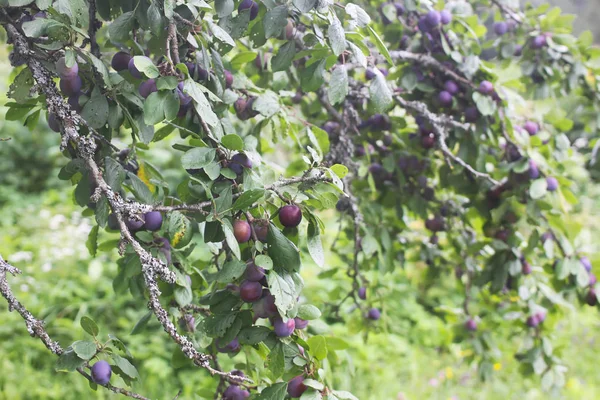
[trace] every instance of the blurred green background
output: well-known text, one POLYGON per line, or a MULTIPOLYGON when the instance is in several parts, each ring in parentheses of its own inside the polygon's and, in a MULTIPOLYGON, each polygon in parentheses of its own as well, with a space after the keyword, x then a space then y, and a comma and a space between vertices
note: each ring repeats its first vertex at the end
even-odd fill
MULTIPOLYGON (((142 379, 132 389, 153 399, 171 399, 181 390, 180 399, 212 398, 216 381, 201 370, 187 367, 172 369, 171 363, 175 347, 154 321, 142 335, 130 335, 132 328, 146 312, 146 304, 113 293, 112 284, 116 271, 117 252, 103 253, 94 260, 88 253, 84 242, 93 223, 73 201, 73 190, 69 183, 58 179, 56 174, 67 161, 60 153, 58 135, 50 131, 41 117, 37 128, 32 133, 19 123, 5 120, 6 108, 0 110, 0 137, 12 137, 10 141, 0 143, 0 254, 22 270, 24 275, 9 280, 17 297, 37 316, 45 319, 49 333, 65 347, 75 340, 88 339, 79 325, 81 316, 88 315, 96 320, 104 337, 109 333, 116 335, 129 347, 142 379)), ((483 383, 479 380, 476 367, 465 360, 469 353, 464 345, 452 343, 451 327, 426 312, 406 286, 425 266, 417 265, 384 278, 392 280, 393 291, 387 292, 382 320, 364 330, 362 317, 356 312, 346 316, 347 322, 330 325, 317 321, 310 329, 343 338, 351 345, 339 353, 338 362, 327 365, 332 387, 351 391, 361 399, 565 399, 600 399, 600 377, 597 370, 597 361, 600 354, 600 325, 596 310, 567 311, 563 320, 555 325, 554 340, 569 368, 566 388, 560 393, 543 393, 537 378, 524 378, 512 356, 519 345, 520 337, 509 332, 494 332, 500 352, 494 367, 494 380, 483 383)), ((0 310, 0 399, 104 399, 121 397, 102 389, 93 392, 85 379, 74 373, 54 372, 55 359, 38 340, 28 336, 22 319, 15 313, 9 313, 2 300, 0 310)), ((320 269, 306 260, 302 274, 306 282, 308 302, 319 306, 337 295, 329 280, 319 280, 320 269)), ((154 146, 147 154, 154 163, 167 169, 167 175, 179 173, 167 142, 154 146)), ((589 211, 581 221, 589 238, 597 237, 600 231, 597 204, 583 204, 589 211)), ((0 103, 5 103, 9 77, 6 48, 0 50, 0 103)), ((246 355, 242 352, 231 359, 223 355, 225 368, 231 368, 246 355)), ((323 216, 328 226, 336 226, 334 213, 323 216)), ((332 268, 344 266, 331 254, 328 263, 332 268)), ((326 246, 333 241, 336 231, 331 229, 324 241, 326 246)), ((117 237, 102 232, 100 242, 117 237)), ((125 386, 114 374, 113 385, 125 386)), ((345 279, 342 271, 335 276, 345 279)))

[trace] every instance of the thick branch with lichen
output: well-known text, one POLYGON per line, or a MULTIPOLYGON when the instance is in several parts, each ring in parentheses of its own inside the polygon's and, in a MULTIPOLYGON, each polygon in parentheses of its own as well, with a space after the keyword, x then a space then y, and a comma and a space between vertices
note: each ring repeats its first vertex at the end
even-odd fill
POLYGON ((16 52, 29 67, 40 92, 45 95, 49 111, 55 114, 58 121, 62 128, 62 147, 66 148, 69 143, 73 145, 79 158, 83 160, 85 165, 98 187, 92 197, 92 201, 98 201, 103 194, 106 198, 119 223, 123 243, 130 244, 140 259, 142 266, 146 285, 150 294, 148 305, 170 337, 181 347, 182 351, 198 365, 208 370, 212 374, 224 375, 230 382, 239 382, 248 379, 213 369, 208 362, 209 356, 202 354, 196 350, 187 338, 179 334, 170 320, 167 312, 159 302, 160 291, 155 278, 156 274, 166 282, 171 283, 175 282, 175 274, 161 261, 150 254, 133 236, 125 224, 125 218, 137 218, 141 213, 149 211, 152 207, 138 203, 126 201, 107 184, 103 177, 102 172, 94 159, 96 144, 92 138, 80 135, 78 129, 87 124, 81 117, 71 110, 58 92, 50 71, 35 58, 31 57, 32 53, 26 40, 11 23, 4 25, 15 47, 16 52))

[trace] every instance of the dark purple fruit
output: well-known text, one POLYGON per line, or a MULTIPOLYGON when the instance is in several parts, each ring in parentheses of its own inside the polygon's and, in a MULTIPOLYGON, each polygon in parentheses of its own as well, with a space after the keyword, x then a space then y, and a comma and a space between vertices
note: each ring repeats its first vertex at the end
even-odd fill
POLYGON ((60 89, 66 96, 73 96, 79 93, 81 89, 82 85, 81 79, 77 74, 73 77, 65 78, 61 78, 59 83, 60 89))
POLYGON ((237 338, 235 338, 230 342, 223 346, 220 345, 219 340, 220 339, 217 339, 216 344, 217 350, 222 353, 235 353, 239 351, 241 347, 237 338))
POLYGON ((579 260, 582 265, 583 265, 587 272, 590 272, 592 268, 592 266, 591 262, 588 257, 584 256, 582 258, 581 256, 579 260))
POLYGON ((102 385, 106 385, 110 380, 112 372, 110 364, 104 360, 100 360, 94 364, 91 368, 91 376, 93 381, 97 384, 102 385))
POLYGON ((439 12, 435 10, 430 10, 425 16, 425 20, 427 24, 430 28, 434 28, 438 26, 441 22, 441 16, 439 12))
POLYGON ((442 24, 445 25, 449 24, 452 20, 452 15, 450 11, 446 10, 442 10, 440 13, 440 19, 442 24))
POLYGON ((247 263, 247 267, 245 273, 245 278, 247 281, 258 282, 262 280, 265 276, 265 270, 261 267, 257 266, 252 260, 247 263))
POLYGON ((260 299, 262 295, 262 286, 259 282, 246 280, 240 284, 240 296, 243 301, 251 303, 256 301, 260 299))
POLYGON ((436 216, 432 218, 425 221, 425 227, 429 230, 433 232, 436 232, 443 231, 445 227, 444 220, 441 216, 436 216))
POLYGON ((536 163, 532 160, 529 160, 529 165, 528 174, 530 179, 535 179, 539 178, 540 174, 539 170, 536 163))
POLYGON ((531 274, 532 270, 532 268, 528 261, 523 261, 522 264, 522 273, 523 275, 527 275, 531 274))
POLYGON ((480 83, 479 90, 481 93, 486 94, 488 95, 493 93, 494 89, 493 84, 490 82, 486 80, 485 80, 480 83))
POLYGON ((107 227, 112 230, 120 230, 120 226, 117 219, 116 215, 114 213, 110 213, 107 220, 107 227))
POLYGON ((586 296, 586 303, 590 306, 595 306, 598 304, 598 300, 596 291, 593 289, 589 289, 589 290, 586 296))
POLYGON ((496 35, 501 36, 507 33, 508 31, 508 27, 507 23, 503 21, 499 21, 494 24, 493 29, 496 34, 496 35))
POLYGON ((475 320, 473 319, 468 319, 465 324, 465 328, 469 331, 476 331, 477 329, 477 324, 475 320))
POLYGON ((223 73, 224 73, 226 88, 229 89, 232 87, 233 81, 233 76, 231 72, 227 70, 224 70, 223 73))
POLYGON ((250 238, 252 233, 250 225, 247 221, 243 220, 236 220, 233 225, 234 235, 238 243, 243 243, 247 242, 250 238))
POLYGON ((358 297, 363 300, 365 300, 367 296, 366 289, 366 287, 360 287, 358 290, 358 297))
POLYGON ((447 91, 444 90, 439 93, 438 98, 439 101, 442 106, 446 107, 451 106, 453 102, 453 98, 452 94, 447 91))
POLYGON ((275 334, 279 337, 289 337, 293 332, 295 328, 295 323, 294 319, 290 318, 285 322, 281 317, 276 317, 273 322, 274 330, 275 334))
POLYGON ((137 68, 135 65, 133 56, 128 63, 128 69, 131 75, 135 78, 140 79, 142 78, 142 74, 137 68))
POLYGON ((57 119, 56 114, 49 112, 48 111, 47 120, 49 128, 55 132, 60 132, 60 125, 57 119))
POLYGON ((79 102, 80 96, 80 92, 76 94, 68 97, 68 103, 73 110, 78 113, 82 112, 83 107, 82 107, 79 102))
POLYGON ((531 47, 535 49, 539 49, 546 46, 547 45, 547 41, 546 36, 542 34, 534 38, 531 43, 531 47))
POLYGON ((129 63, 130 62, 132 58, 127 52, 121 51, 116 53, 115 54, 111 60, 111 64, 112 68, 118 72, 128 69, 129 63))
POLYGON ((250 394, 247 390, 243 389, 236 385, 231 385, 223 392, 223 396, 222 399, 225 400, 243 400, 247 399, 250 395, 250 394))
POLYGON ((301 319, 297 317, 295 319, 294 317, 295 324, 295 328, 300 330, 304 329, 308 326, 309 322, 309 321, 301 319))
POLYGON ((57 62, 56 68, 58 73, 61 78, 73 79, 74 78, 78 75, 79 69, 77 62, 75 62, 73 66, 69 68, 69 67, 66 66, 65 57, 61 57, 57 62))
POLYGON ((136 218, 131 218, 126 221, 126 225, 129 230, 134 232, 139 230, 143 228, 144 223, 145 222, 136 218))
POLYGON ((259 11, 259 7, 257 3, 255 1, 251 0, 242 0, 238 7, 238 12, 240 13, 244 11, 249 9, 250 11, 250 20, 254 20, 257 16, 259 11))
POLYGON ((150 94, 157 91, 156 81, 153 79, 148 79, 140 84, 139 89, 139 93, 143 98, 147 98, 150 94))
POLYGON ((152 211, 145 214, 144 215, 144 229, 151 231, 156 231, 160 230, 161 226, 162 226, 163 218, 161 213, 157 211, 152 211))
POLYGON ((557 190, 559 185, 557 179, 553 177, 548 177, 546 178, 547 186, 547 190, 551 192, 553 192, 557 190))
POLYGON ((375 308, 370 308, 367 314, 367 318, 371 320, 379 320, 381 316, 381 313, 379 309, 375 308))
POLYGON ((253 311, 256 318, 269 318, 274 317, 278 315, 278 310, 275 304, 275 299, 273 295, 268 292, 268 290, 263 290, 263 297, 254 303, 252 306, 253 311))
POLYGON ((269 223, 268 220, 255 220, 253 224, 254 231, 258 240, 264 243, 267 241, 267 236, 269 227, 269 223))
POLYGON ((532 121, 526 121, 524 125, 523 126, 523 130, 524 128, 526 132, 527 131, 530 136, 533 136, 537 134, 539 130, 539 128, 538 124, 532 121))
POLYGON ((237 154, 233 155, 230 161, 231 163, 235 163, 241 165, 242 167, 250 169, 253 165, 251 160, 250 160, 246 154, 242 153, 235 153, 237 154))
POLYGON ((458 85, 453 81, 451 80, 449 80, 444 83, 444 90, 454 96, 455 95, 460 91, 460 89, 458 85))
POLYGON ((471 106, 466 108, 464 113, 465 117, 465 121, 470 122, 476 122, 479 117, 479 113, 476 107, 471 106))
POLYGON ((299 225, 302 219, 302 213, 300 208, 296 205, 287 205, 280 208, 279 213, 279 219, 282 225, 286 227, 295 227, 299 225))
POLYGON ((302 396, 302 394, 309 388, 303 384, 304 378, 301 374, 291 379, 288 383, 287 389, 288 395, 292 398, 298 398, 302 396))

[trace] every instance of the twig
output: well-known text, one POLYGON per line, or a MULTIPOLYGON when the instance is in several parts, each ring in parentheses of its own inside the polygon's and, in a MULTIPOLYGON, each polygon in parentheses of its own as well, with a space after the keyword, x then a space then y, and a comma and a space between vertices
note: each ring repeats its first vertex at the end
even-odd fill
POLYGON ((397 95, 394 99, 403 107, 411 110, 426 118, 431 124, 436 134, 439 146, 444 156, 449 158, 469 171, 475 177, 485 179, 495 185, 499 184, 498 180, 493 179, 490 175, 476 170, 462 159, 451 152, 446 143, 446 132, 442 125, 445 123, 457 127, 465 128, 466 125, 458 122, 450 123, 451 119, 444 115, 438 115, 433 113, 428 110, 427 106, 423 103, 412 101, 408 101, 397 95))
POLYGON ((501 12, 505 14, 519 24, 523 22, 522 18, 518 13, 502 4, 497 0, 491 0, 491 3, 495 5, 499 8, 501 12))
POLYGON ((90 50, 93 55, 100 58, 100 48, 97 42, 96 37, 96 31, 98 27, 97 25, 98 21, 96 18, 96 0, 89 0, 89 26, 88 33, 90 44, 90 50))

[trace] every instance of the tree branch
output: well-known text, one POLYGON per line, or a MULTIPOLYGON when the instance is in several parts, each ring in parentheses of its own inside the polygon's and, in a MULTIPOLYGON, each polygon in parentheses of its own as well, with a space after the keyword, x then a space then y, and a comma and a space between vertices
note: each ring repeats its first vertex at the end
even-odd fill
POLYGON ((100 48, 97 42, 96 38, 96 34, 98 21, 96 17, 96 0, 88 0, 89 6, 89 27, 88 32, 90 44, 90 50, 92 54, 98 58, 101 56, 100 52, 100 48))
MULTIPOLYGON (((26 326, 29 333, 32 337, 38 337, 46 347, 54 354, 58 357, 65 352, 58 342, 51 339, 44 327, 44 322, 36 318, 14 296, 6 278, 7 272, 14 276, 21 273, 20 270, 6 262, 0 254, 0 292, 7 302, 9 307, 9 311, 17 311, 25 321, 26 326)), ((139 400, 151 400, 143 396, 122 388, 114 386, 109 383, 103 387, 116 393, 139 400)), ((91 376, 81 368, 77 368, 77 372, 84 376, 88 381, 93 382, 91 376)))

